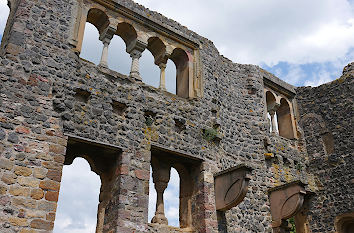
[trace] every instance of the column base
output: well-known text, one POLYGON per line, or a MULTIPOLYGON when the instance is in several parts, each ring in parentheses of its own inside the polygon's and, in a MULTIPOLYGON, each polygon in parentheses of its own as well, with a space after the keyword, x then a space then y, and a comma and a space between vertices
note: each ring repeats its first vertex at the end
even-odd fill
POLYGON ((132 73, 128 76, 135 79, 139 81, 142 81, 142 79, 140 75, 135 73, 132 73))
POLYGON ((154 214, 156 215, 152 218, 151 223, 155 223, 168 225, 168 221, 164 214, 154 214))

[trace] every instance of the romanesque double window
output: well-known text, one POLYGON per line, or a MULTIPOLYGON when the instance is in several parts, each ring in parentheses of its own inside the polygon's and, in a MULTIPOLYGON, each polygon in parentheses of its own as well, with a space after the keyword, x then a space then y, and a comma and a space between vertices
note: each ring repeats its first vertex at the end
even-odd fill
POLYGON ((290 139, 296 138, 295 121, 293 113, 293 105, 291 101, 290 101, 288 97, 281 93, 271 89, 272 88, 265 87, 264 93, 265 93, 267 116, 269 120, 269 124, 270 128, 269 131, 274 134, 277 134, 283 137, 290 139))
POLYGON ((199 66, 199 58, 198 45, 184 38, 172 31, 160 28, 153 22, 146 19, 143 24, 138 23, 125 16, 118 13, 112 10, 102 9, 93 3, 78 3, 79 16, 77 21, 73 27, 71 42, 74 45, 77 52, 88 53, 82 49, 85 27, 87 22, 93 25, 97 30, 99 35, 96 35, 102 43, 101 57, 96 63, 103 67, 111 67, 114 61, 110 61, 110 54, 114 54, 118 51, 113 51, 109 48, 113 38, 119 37, 124 41, 125 51, 130 57, 124 56, 129 59, 130 65, 129 76, 136 80, 142 80, 140 69, 140 60, 145 50, 149 51, 153 57, 153 63, 159 71, 159 76, 155 78, 159 81, 158 88, 166 91, 166 86, 171 86, 170 91, 183 98, 191 98, 200 96, 201 84, 199 66), (175 65, 174 71, 168 72, 176 74, 174 80, 167 80, 169 83, 166 84, 166 67, 170 67, 172 63, 175 65))

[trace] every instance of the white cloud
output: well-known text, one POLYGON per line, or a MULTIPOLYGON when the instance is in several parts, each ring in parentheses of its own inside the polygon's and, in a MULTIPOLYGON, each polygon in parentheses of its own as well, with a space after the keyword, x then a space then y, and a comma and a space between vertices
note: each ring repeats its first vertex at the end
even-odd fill
POLYGON ((264 63, 271 66, 281 61, 300 64, 305 63, 331 61, 346 54, 350 47, 354 47, 354 27, 353 23, 354 15, 352 6, 347 0, 301 0, 295 1, 273 0, 255 0, 245 1, 241 0, 205 1, 198 1, 180 0, 178 5, 171 1, 147 0, 136 0, 139 2, 172 18, 200 34, 212 40, 223 54, 236 62, 258 64, 264 63))
POLYGON ((9 13, 9 9, 7 5, 7 0, 0 0, 0 37, 3 33, 4 29, 6 25, 7 20, 9 13))

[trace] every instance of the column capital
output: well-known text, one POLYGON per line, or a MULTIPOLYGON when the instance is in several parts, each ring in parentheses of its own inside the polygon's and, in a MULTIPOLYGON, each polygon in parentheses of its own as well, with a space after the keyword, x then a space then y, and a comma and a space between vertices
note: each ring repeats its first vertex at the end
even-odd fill
POLYGON ((102 33, 100 34, 99 39, 101 41, 105 44, 109 44, 111 40, 115 34, 116 32, 116 28, 110 25, 105 29, 104 29, 102 33))
POLYGON ((146 49, 147 45, 148 44, 143 41, 138 39, 136 39, 136 40, 129 44, 127 47, 126 51, 130 54, 134 51, 139 51, 141 53, 146 49))

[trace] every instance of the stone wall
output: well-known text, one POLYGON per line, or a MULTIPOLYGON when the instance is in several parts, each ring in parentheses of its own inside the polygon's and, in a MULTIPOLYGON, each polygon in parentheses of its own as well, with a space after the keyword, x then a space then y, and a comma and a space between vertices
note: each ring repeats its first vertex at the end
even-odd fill
MULTIPOLYGON (((52 0, 34 1, 21 0, 18 5, 9 33, 4 55, 0 57, 0 162, 0 232, 49 232, 53 227, 63 165, 68 163, 67 144, 73 138, 119 149, 113 174, 109 179, 108 187, 111 191, 105 211, 103 232, 177 232, 182 230, 148 224, 148 190, 151 153, 151 146, 165 149, 200 161, 195 173, 197 190, 194 194, 192 207, 199 220, 192 222, 195 232, 272 232, 270 209, 267 191, 271 188, 299 180, 308 185, 307 190, 316 192, 316 186, 307 162, 307 156, 303 139, 288 139, 269 133, 269 125, 266 115, 264 88, 265 78, 295 94, 294 88, 256 66, 236 64, 221 56, 211 42, 175 22, 130 1, 116 1, 121 5, 199 44, 203 85, 203 96, 198 98, 182 98, 147 85, 132 78, 82 60, 69 42, 76 12, 73 7, 77 0, 56 1, 52 0), (239 164, 246 164, 253 169, 248 191, 244 200, 241 204, 223 213, 216 213, 213 178, 213 174, 239 164), (216 128, 218 135, 217 140, 206 137, 205 132, 216 128)), ((327 222, 318 217, 320 224, 327 222)), ((300 88, 301 96, 306 92, 300 88)))
POLYGON ((299 108, 300 118, 300 123, 304 131, 304 135, 309 161, 308 167, 315 174, 317 183, 319 190, 311 199, 310 217, 311 225, 312 232, 335 232, 335 218, 340 215, 354 211, 354 182, 353 178, 354 174, 353 163, 354 165, 353 146, 354 139, 353 132, 353 96, 354 90, 353 88, 354 62, 344 68, 342 77, 332 82, 314 88, 306 87, 297 88, 297 100, 299 108))

